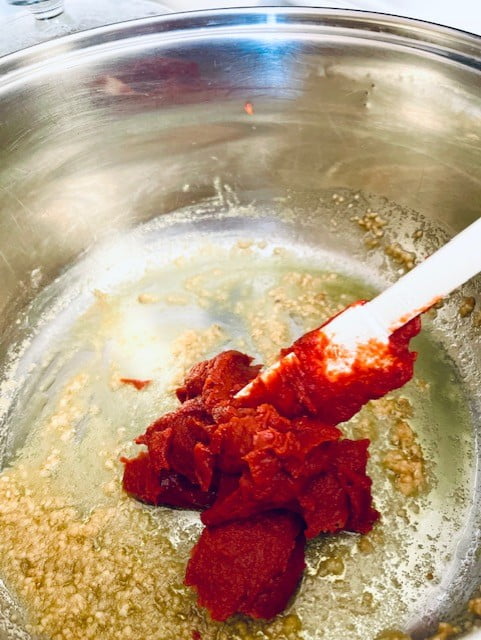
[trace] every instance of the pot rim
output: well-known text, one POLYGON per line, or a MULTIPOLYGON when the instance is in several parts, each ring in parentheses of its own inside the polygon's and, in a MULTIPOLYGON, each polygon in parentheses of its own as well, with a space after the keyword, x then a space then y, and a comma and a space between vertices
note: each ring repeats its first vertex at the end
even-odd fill
POLYGON ((274 41, 276 36, 285 38, 286 34, 312 33, 317 35, 359 38, 385 45, 395 45, 444 58, 448 61, 467 66, 481 73, 481 36, 431 22, 389 14, 350 9, 287 7, 268 7, 203 10, 166 14, 116 23, 70 34, 8 54, 0 58, 0 88, 14 80, 20 80, 27 70, 34 71, 50 67, 52 59, 78 58, 78 51, 108 48, 114 44, 117 48, 123 41, 130 41, 134 38, 157 38, 164 33, 163 44, 187 38, 189 34, 197 36, 204 31, 233 34, 253 38, 257 35, 270 35, 274 41))

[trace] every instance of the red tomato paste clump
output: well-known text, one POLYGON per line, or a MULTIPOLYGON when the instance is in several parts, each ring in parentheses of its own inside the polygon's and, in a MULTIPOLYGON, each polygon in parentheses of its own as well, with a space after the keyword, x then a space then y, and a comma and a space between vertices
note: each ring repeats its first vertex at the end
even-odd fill
POLYGON ((333 380, 323 375, 322 345, 311 331, 282 354, 296 353, 296 367, 290 369, 282 357, 275 376, 266 383, 258 377, 260 366, 252 366, 250 357, 237 351, 228 351, 193 367, 176 393, 182 405, 176 410, 159 418, 135 441, 148 447, 137 458, 125 461, 123 484, 125 491, 145 503, 200 510, 205 529, 191 554, 185 582, 197 590, 199 603, 209 610, 213 619, 224 620, 237 612, 257 618, 271 618, 283 610, 298 584, 304 567, 304 541, 323 533, 335 533, 342 530, 363 533, 370 531, 379 514, 372 506, 371 481, 366 472, 369 440, 345 440, 336 424, 351 417, 364 403, 404 384, 412 375, 415 354, 408 351, 409 339, 419 331, 420 324, 417 318, 391 336, 386 367, 369 371, 357 363, 350 374, 344 373, 333 380), (255 379, 250 395, 234 398, 238 392, 255 379))
POLYGON ((242 521, 205 529, 193 551, 187 569, 185 583, 196 588, 199 594, 199 603, 208 609, 214 619, 223 620, 238 612, 252 617, 270 619, 285 608, 301 577, 304 567, 304 547, 303 524, 301 518, 287 511, 269 511, 242 521))

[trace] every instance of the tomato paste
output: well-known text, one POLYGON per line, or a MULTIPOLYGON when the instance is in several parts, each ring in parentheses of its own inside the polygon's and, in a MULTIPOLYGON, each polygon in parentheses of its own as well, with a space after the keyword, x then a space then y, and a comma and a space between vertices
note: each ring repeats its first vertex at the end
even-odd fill
POLYGON ((123 384, 130 385, 134 387, 139 391, 150 385, 152 381, 150 380, 141 380, 133 378, 120 378, 120 382, 123 384))
POLYGON ((303 572, 305 540, 323 533, 333 534, 342 530, 360 533, 368 533, 379 516, 372 504, 371 481, 366 472, 369 441, 345 439, 336 424, 349 418, 366 402, 402 385, 412 376, 415 354, 408 350, 409 340, 421 330, 418 318, 393 333, 386 348, 385 366, 371 369, 361 360, 354 363, 351 371, 332 378, 326 375, 322 341, 316 332, 307 333, 282 353, 274 375, 263 381, 250 357, 237 351, 227 351, 192 368, 176 393, 181 404, 177 410, 158 418, 136 442, 147 447, 136 459, 125 460, 123 486, 128 493, 149 504, 200 510, 204 529, 188 563, 185 582, 197 591, 199 603, 208 609, 213 619, 224 620, 237 612, 257 618, 271 618, 284 609, 297 586, 303 572), (249 393, 235 397, 250 382, 249 393))

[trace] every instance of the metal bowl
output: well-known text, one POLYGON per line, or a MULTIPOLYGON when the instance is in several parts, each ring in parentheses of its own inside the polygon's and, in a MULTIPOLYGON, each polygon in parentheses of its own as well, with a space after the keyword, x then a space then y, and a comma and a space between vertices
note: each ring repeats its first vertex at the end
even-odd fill
MULTIPOLYGON (((351 11, 266 8, 192 13, 135 21, 69 36, 0 59, 0 357, 6 379, 13 349, 32 333, 39 312, 34 303, 38 293, 99 244, 155 218, 188 207, 199 207, 199 220, 206 220, 201 206, 216 197, 221 208, 235 203, 293 201, 293 214, 302 228, 302 213, 332 190, 373 194, 389 216, 397 205, 403 211, 413 210, 450 236, 478 217, 481 200, 481 42, 479 37, 426 23, 377 14, 351 11)), ((418 612, 410 612, 409 627, 415 638, 425 637, 440 620, 455 616, 476 585, 480 570, 476 560, 477 533, 475 516, 468 516, 456 553, 457 568, 418 612)), ((5 426, 1 454, 7 457, 13 441, 6 431, 18 395, 5 391, 1 408, 5 426)), ((457 341, 467 345, 473 359, 480 358, 480 334, 456 325, 457 341)), ((480 428, 475 365, 465 379, 471 394, 473 432, 480 428)), ((4 619, 7 638, 22 633, 4 619)), ((310 239, 322 241, 319 229, 310 239)), ((478 494, 473 480, 472 503, 478 494)), ((451 345, 454 359, 460 347, 451 345)), ((218 226, 228 224, 218 215, 218 226)), ((474 629, 468 637, 481 637, 474 629)))

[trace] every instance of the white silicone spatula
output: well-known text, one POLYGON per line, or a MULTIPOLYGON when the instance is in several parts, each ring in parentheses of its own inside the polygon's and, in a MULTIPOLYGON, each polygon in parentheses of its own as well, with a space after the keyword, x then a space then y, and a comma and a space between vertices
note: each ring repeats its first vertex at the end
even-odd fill
MULTIPOLYGON (((355 361, 360 350, 371 341, 387 344, 392 333, 413 318, 428 309, 439 300, 481 271, 481 217, 445 245, 401 278, 394 284, 368 303, 349 307, 318 330, 328 339, 329 348, 328 369, 332 373, 349 371, 351 363, 355 361)), ((283 359, 259 374, 260 378, 267 381, 270 376, 282 366, 283 359)), ((239 392, 236 397, 244 397, 250 394, 251 383, 239 392)), ((285 359, 294 358, 294 354, 288 354, 285 359)))
POLYGON ((326 325, 323 330, 331 340, 350 346, 365 342, 372 338, 382 341, 387 340, 392 333, 413 318, 428 309, 438 301, 481 271, 481 217, 446 244, 402 277, 393 285, 365 305, 349 308, 326 325))

